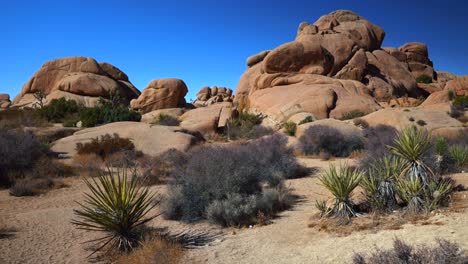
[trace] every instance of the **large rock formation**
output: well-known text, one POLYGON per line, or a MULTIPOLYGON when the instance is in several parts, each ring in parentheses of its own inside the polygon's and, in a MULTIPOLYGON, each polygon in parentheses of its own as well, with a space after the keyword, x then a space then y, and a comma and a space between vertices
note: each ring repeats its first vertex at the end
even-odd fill
POLYGON ((134 144, 136 149, 141 151, 146 155, 156 156, 172 148, 183 151, 185 151, 195 144, 202 141, 203 139, 195 136, 190 132, 179 127, 159 126, 154 126, 141 122, 117 122, 97 127, 84 129, 70 136, 66 137, 54 142, 51 149, 55 152, 60 153, 62 158, 73 158, 76 154, 76 143, 83 143, 88 142, 93 138, 99 137, 105 134, 112 134, 117 133, 120 137, 129 138, 134 144))
POLYGON ((415 78, 423 74, 427 74, 435 79, 432 63, 429 59, 426 45, 419 43, 409 43, 399 48, 381 48, 385 33, 381 28, 350 11, 340 10, 321 17, 318 21, 312 24, 305 22, 300 24, 295 40, 268 51, 264 51, 247 59, 248 68, 239 81, 236 92, 235 100, 241 108, 246 108, 253 112, 261 112, 279 123, 283 122, 296 113, 309 112, 319 119, 328 118, 339 118, 347 112, 355 110, 370 113, 381 108, 378 102, 388 102, 391 98, 408 97, 416 98, 427 93, 418 88, 415 78))
POLYGON ((233 114, 234 109, 232 103, 224 102, 210 105, 205 107, 200 107, 186 112, 182 115, 180 117, 181 122, 180 126, 190 130, 199 132, 203 134, 211 134, 216 132, 220 129, 224 128, 228 120, 233 114))
POLYGON ((45 105, 53 99, 63 97, 67 99, 75 100, 87 106, 94 106, 98 103, 99 98, 108 99, 113 95, 118 95, 128 103, 132 99, 137 97, 140 93, 130 82, 127 75, 111 64, 105 63, 99 63, 92 58, 84 57, 67 57, 46 62, 23 87, 21 93, 13 100, 13 104, 20 107, 29 106, 33 106, 37 101, 34 94, 41 91, 45 96, 45 105))
POLYGON ((5 109, 9 107, 10 107, 11 103, 10 100, 10 96, 7 94, 0 94, 0 109, 5 109))
POLYGON ((174 78, 163 79, 155 80, 151 81, 138 98, 131 101, 131 108, 138 110, 143 113, 147 113, 155 110, 168 108, 172 108, 183 107, 186 103, 184 98, 188 91, 186 84, 182 80, 174 78))
POLYGON ((232 102, 233 98, 233 92, 230 88, 213 86, 211 88, 207 86, 203 86, 197 94, 197 99, 194 103, 195 106, 205 106, 210 105, 215 103, 226 102, 232 102))
POLYGON ((448 104, 450 100, 448 95, 449 91, 453 91, 454 95, 463 96, 468 96, 468 75, 466 76, 460 76, 453 79, 445 83, 444 89, 435 92, 430 94, 430 96, 426 99, 422 105, 422 107, 431 107, 431 108, 435 105, 448 104))

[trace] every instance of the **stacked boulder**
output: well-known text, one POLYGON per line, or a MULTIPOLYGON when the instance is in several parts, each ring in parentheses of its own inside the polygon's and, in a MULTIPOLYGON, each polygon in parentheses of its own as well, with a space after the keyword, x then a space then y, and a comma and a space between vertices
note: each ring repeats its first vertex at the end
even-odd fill
POLYGON ((197 99, 194 104, 197 106, 205 106, 217 103, 226 102, 232 102, 233 100, 233 91, 230 89, 225 87, 221 87, 213 86, 211 88, 207 86, 203 86, 197 94, 197 99))
POLYGON ((11 104, 10 100, 10 96, 7 94, 0 94, 0 109, 4 109, 9 108, 11 104))
POLYGON ((63 98, 76 101, 90 107, 97 105, 101 97, 104 101, 114 95, 118 95, 122 99, 128 103, 132 99, 138 97, 140 93, 130 82, 127 75, 113 65, 106 63, 98 63, 95 59, 87 57, 67 57, 46 62, 30 79, 23 87, 21 92, 13 101, 13 105, 20 107, 32 106, 37 103, 35 94, 39 92, 45 96, 45 104, 49 103, 52 99, 63 98))
POLYGON ((140 96, 136 99, 132 100, 130 103, 130 107, 143 113, 146 113, 161 109, 184 107, 186 106, 185 96, 188 91, 188 89, 184 81, 179 79, 173 78, 168 78, 164 79, 152 80, 142 92, 140 96))
POLYGON ((385 34, 384 30, 351 11, 341 10, 323 16, 313 24, 306 22, 300 23, 295 40, 268 51, 264 51, 247 59, 248 68, 239 81, 236 92, 235 101, 252 112, 260 112, 281 123, 297 113, 309 113, 319 119, 328 118, 340 118, 345 114, 352 111, 370 113, 381 109, 381 103, 385 103, 392 99, 405 97, 416 98, 429 93, 419 88, 415 78, 425 74, 436 80, 436 75, 432 67, 432 63, 428 57, 427 46, 421 43, 408 43, 399 48, 381 48, 385 34))

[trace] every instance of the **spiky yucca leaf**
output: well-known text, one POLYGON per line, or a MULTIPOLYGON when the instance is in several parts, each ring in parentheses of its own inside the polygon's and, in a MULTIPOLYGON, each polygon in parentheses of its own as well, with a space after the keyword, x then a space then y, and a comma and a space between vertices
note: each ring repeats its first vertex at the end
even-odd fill
POLYGON ((454 185, 454 180, 450 178, 445 178, 443 179, 439 179, 441 180, 431 182, 428 188, 427 201, 427 206, 429 211, 436 209, 444 200, 446 200, 453 191, 454 185))
POLYGON ((358 186, 361 180, 362 176, 361 172, 352 169, 346 164, 341 165, 339 171, 334 165, 330 165, 329 170, 324 173, 319 179, 323 186, 331 192, 335 198, 335 203, 331 210, 330 216, 334 216, 339 218, 339 223, 349 223, 351 216, 356 216, 356 212, 352 208, 352 204, 350 200, 350 197, 355 188, 358 186))
POLYGON ((431 136, 426 130, 422 129, 412 126, 405 129, 399 132, 398 136, 395 138, 393 146, 388 146, 390 150, 393 154, 402 158, 410 162, 415 162, 419 160, 431 147, 431 136))
POLYGON ((411 178, 407 179, 397 179, 396 189, 400 197, 408 204, 407 207, 410 212, 417 213, 423 211, 425 208, 424 194, 425 190, 423 185, 419 178, 411 178))
POLYGON ((74 211, 77 216, 77 219, 72 220, 72 224, 77 225, 79 229, 90 231, 99 231, 107 233, 104 237, 88 242, 102 242, 99 248, 94 251, 91 255, 108 245, 112 249, 116 249, 124 251, 129 251, 139 244, 139 237, 137 229, 155 217, 157 215, 147 217, 148 213, 156 204, 154 201, 155 196, 149 192, 148 187, 143 187, 139 182, 140 177, 136 176, 136 170, 132 170, 132 174, 129 180, 127 176, 127 168, 121 168, 113 171, 108 167, 108 174, 100 173, 97 178, 84 178, 84 181, 89 189, 90 193, 85 193, 86 198, 83 203, 78 203, 81 208, 74 211))

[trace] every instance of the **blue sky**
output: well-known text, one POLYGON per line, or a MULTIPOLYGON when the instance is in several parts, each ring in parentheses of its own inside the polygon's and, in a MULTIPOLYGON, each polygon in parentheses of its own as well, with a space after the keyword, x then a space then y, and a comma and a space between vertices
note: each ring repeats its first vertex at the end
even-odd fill
POLYGON ((400 46, 407 42, 418 41, 428 44, 430 56, 436 69, 448 71, 461 75, 468 75, 468 5, 465 0, 384 1, 368 0, 272 1, 239 0, 235 1, 176 1, 107 0, 81 1, 28 1, 16 0, 3 2, 0 9, 0 28, 2 35, 0 43, 0 93, 8 93, 13 97, 20 92, 22 86, 44 62, 58 57, 77 56, 88 56, 115 65, 125 72, 136 87, 141 90, 153 79, 172 77, 183 79, 189 88, 188 100, 195 97, 196 92, 204 85, 226 86, 235 89, 239 79, 246 68, 245 61, 248 56, 293 40, 299 23, 303 21, 314 22, 322 15, 338 9, 351 9, 386 30, 385 46, 400 46))

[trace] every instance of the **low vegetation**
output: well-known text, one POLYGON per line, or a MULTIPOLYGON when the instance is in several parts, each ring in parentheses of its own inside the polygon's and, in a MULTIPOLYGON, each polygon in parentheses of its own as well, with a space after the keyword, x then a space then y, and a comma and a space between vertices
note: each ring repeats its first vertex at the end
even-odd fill
POLYGON ((180 122, 177 118, 170 115, 164 114, 165 113, 161 113, 155 117, 151 123, 153 125, 172 126, 177 126, 181 123, 180 122))
POLYGON ((362 149, 364 146, 364 142, 360 135, 345 135, 338 130, 328 126, 318 125, 309 127, 299 139, 298 148, 304 155, 316 155, 322 152, 327 152, 333 156, 338 157, 348 157, 353 151, 362 149))
POLYGON ((140 152, 136 151, 133 143, 130 139, 121 137, 117 134, 114 133, 113 135, 107 134, 103 135, 100 137, 92 138, 90 142, 84 143, 77 143, 76 145, 77 155, 83 155, 94 154, 100 157, 102 161, 108 160, 114 155, 118 153, 122 153, 123 154, 122 158, 125 158, 125 154, 129 157, 134 157, 143 155, 140 152))
POLYGON ((314 118, 312 116, 308 116, 302 120, 297 124, 299 125, 303 125, 301 124, 309 123, 314 121, 314 118))
POLYGON ((297 127, 296 123, 292 122, 287 122, 283 124, 284 131, 285 131, 287 135, 291 136, 295 136, 297 127))
POLYGON ((450 156, 450 157, 454 162, 457 170, 461 171, 461 170, 465 169, 468 165, 468 146, 458 145, 453 145, 448 148, 448 152, 450 156))
POLYGON ((284 179, 297 177, 301 172, 301 167, 294 158, 292 149, 287 147, 287 139, 283 136, 277 134, 247 143, 241 143, 230 145, 213 145, 196 148, 188 153, 186 162, 176 169, 169 187, 169 192, 163 204, 165 218, 192 221, 204 218, 224 226, 241 226, 256 223, 258 211, 271 216, 277 211, 289 207, 291 200, 287 189, 282 185, 284 179))
POLYGON ((246 112, 240 112, 238 115, 230 119, 227 123, 224 133, 228 139, 252 139, 261 137, 261 136, 273 134, 274 131, 270 128, 265 127, 260 125, 262 120, 260 116, 246 112))
POLYGON ((341 120, 348 120, 365 116, 367 114, 363 112, 358 110, 354 110, 350 112, 348 112, 342 115, 341 120))
POLYGON ((424 74, 420 75, 420 76, 416 78, 416 82, 419 83, 423 83, 427 84, 432 83, 432 77, 429 76, 425 74, 424 74))
POLYGON ((96 178, 83 178, 89 190, 83 203, 79 203, 80 209, 73 210, 77 217, 71 221, 75 225, 80 229, 92 232, 104 232, 106 236, 95 241, 89 241, 97 243, 97 248, 94 253, 107 247, 108 250, 116 250, 126 252, 131 251, 139 246, 142 238, 141 229, 146 223, 156 217, 156 215, 150 215, 150 210, 156 206, 155 194, 149 192, 148 188, 144 187, 140 184, 136 170, 131 170, 130 179, 127 175, 129 170, 126 168, 114 171, 109 168, 107 173, 102 173, 96 178))
POLYGON ((187 156, 185 153, 175 149, 169 149, 169 150, 155 157, 143 157, 139 160, 138 164, 142 171, 142 183, 148 185, 160 184, 164 182, 170 178, 173 174, 177 168, 181 168, 187 161, 187 156))
POLYGON ((393 248, 387 249, 382 249, 376 248, 372 253, 356 253, 353 257, 353 264, 392 264, 396 263, 415 264, 460 264, 468 262, 468 256, 464 254, 458 245, 447 240, 437 240, 437 245, 433 246, 421 245, 415 247, 408 244, 399 239, 395 239, 393 243, 393 248))

